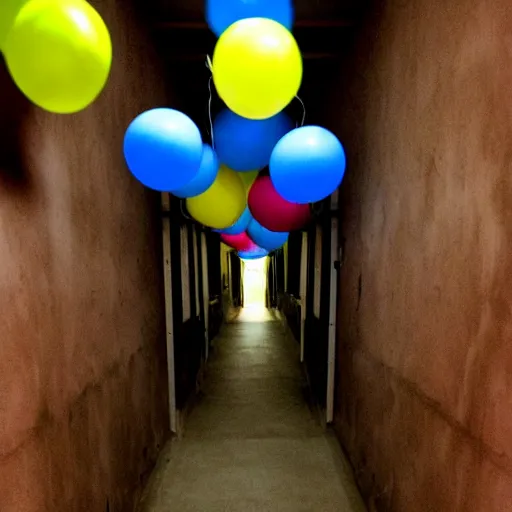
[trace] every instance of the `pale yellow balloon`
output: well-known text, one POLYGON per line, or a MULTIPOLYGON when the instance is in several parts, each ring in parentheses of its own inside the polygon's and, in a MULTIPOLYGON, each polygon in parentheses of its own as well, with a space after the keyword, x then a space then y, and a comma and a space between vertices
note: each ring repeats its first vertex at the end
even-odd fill
POLYGON ((8 32, 3 49, 6 63, 13 80, 26 97, 40 107, 50 112, 61 114, 71 114, 84 109, 95 100, 105 86, 109 76, 112 60, 112 46, 108 28, 98 12, 85 0, 29 0, 17 14, 14 23, 8 32))
POLYGON ((29 0, 0 0, 0 50, 3 51, 4 45, 7 35, 11 28, 14 23, 15 19, 17 15, 21 9, 29 0))
POLYGON ((247 200, 246 189, 243 182, 238 173, 222 165, 212 186, 205 192, 197 196, 186 199, 187 210, 194 219, 206 226, 216 229, 224 229, 233 225, 243 213, 247 205, 247 200))
POLYGON ((288 105, 297 93, 301 84, 303 70, 301 53, 293 36, 284 26, 270 19, 262 18, 247 18, 232 24, 220 37, 215 47, 212 64, 214 82, 219 95, 231 110, 240 116, 251 119, 266 119, 278 113, 288 105))

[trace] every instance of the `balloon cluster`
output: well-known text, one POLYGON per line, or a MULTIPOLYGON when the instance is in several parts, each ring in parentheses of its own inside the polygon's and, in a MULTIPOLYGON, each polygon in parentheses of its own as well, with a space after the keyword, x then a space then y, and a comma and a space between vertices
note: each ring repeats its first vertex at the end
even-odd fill
POLYGON ((345 155, 342 145, 334 134, 319 126, 303 126, 296 128, 284 110, 296 96, 302 81, 302 55, 290 30, 293 22, 293 8, 291 0, 207 0, 206 10, 209 27, 219 36, 210 66, 217 92, 227 107, 218 114, 212 125, 212 146, 204 144, 197 126, 184 113, 168 108, 158 108, 143 113, 133 120, 125 133, 124 150, 126 162, 133 175, 146 186, 159 191, 169 192, 186 200, 187 211, 195 220, 220 233, 222 242, 235 249, 241 258, 256 258, 265 256, 285 244, 291 231, 303 228, 310 221, 311 204, 327 197, 340 185, 345 171, 345 155))
POLYGON ((106 84, 110 71, 112 60, 112 46, 109 32, 102 18, 94 8, 84 0, 1 0, 0 5, 0 49, 3 53, 9 71, 14 81, 22 92, 35 104, 48 111, 61 114, 74 113, 84 109, 95 100, 106 84))

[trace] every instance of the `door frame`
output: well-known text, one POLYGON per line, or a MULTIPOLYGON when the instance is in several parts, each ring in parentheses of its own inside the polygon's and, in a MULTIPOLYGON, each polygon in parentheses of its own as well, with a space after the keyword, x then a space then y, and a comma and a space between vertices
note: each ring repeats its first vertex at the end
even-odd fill
POLYGON ((205 361, 207 361, 209 356, 209 314, 210 300, 208 275, 208 248, 205 231, 202 231, 200 235, 201 251, 202 280, 203 299, 205 334, 205 361))
POLYGON ((202 315, 201 314, 200 291, 201 286, 200 282, 199 263, 199 244, 200 242, 198 234, 198 230, 196 226, 192 225, 193 256, 194 266, 194 284, 195 306, 195 311, 196 317, 201 319, 202 315))
POLYGON ((329 309, 328 343, 327 378, 326 415, 326 421, 328 424, 333 422, 334 418, 335 385, 336 367, 337 324, 338 285, 338 281, 339 235, 338 213, 339 199, 339 191, 337 190, 332 194, 330 204, 331 216, 330 257, 330 286, 329 309))
POLYGON ((171 240, 170 215, 170 194, 166 193, 161 193, 162 223, 163 262, 165 305, 166 338, 167 360, 168 384, 169 416, 170 431, 176 435, 178 432, 178 424, 176 400, 175 365, 174 351, 173 298, 171 262, 171 255, 172 251, 171 240))
POLYGON ((299 290, 301 312, 300 310, 300 361, 304 363, 305 337, 306 311, 307 307, 307 291, 308 269, 308 233, 303 231, 302 236, 301 256, 300 277, 300 292, 299 290))

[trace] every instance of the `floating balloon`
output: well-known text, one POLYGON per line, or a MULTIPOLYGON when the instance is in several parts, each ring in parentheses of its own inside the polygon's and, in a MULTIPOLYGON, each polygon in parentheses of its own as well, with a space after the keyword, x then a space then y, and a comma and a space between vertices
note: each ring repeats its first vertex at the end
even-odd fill
POLYGON ((239 218, 246 207, 246 191, 238 173, 224 166, 221 166, 214 182, 210 188, 202 194, 187 199, 186 203, 188 211, 193 218, 206 226, 216 229, 223 229, 232 226, 239 218))
POLYGON ((238 254, 239 257, 244 260, 253 260, 260 259, 267 256, 269 252, 264 249, 258 247, 258 248, 253 250, 247 251, 239 251, 238 254))
POLYGON ((232 24, 242 19, 255 17, 268 18, 280 23, 290 30, 293 24, 294 12, 291 0, 207 0, 206 5, 206 17, 209 27, 218 37, 232 24))
POLYGON ((264 227, 271 231, 280 232, 288 232, 302 228, 310 219, 310 210, 309 205, 293 203, 288 201, 278 194, 273 185, 269 176, 260 176, 253 185, 249 194, 248 203, 252 216, 264 227))
POLYGON ((219 161, 213 149, 208 145, 204 143, 202 158, 198 173, 196 175, 188 184, 178 190, 173 191, 173 194, 178 197, 183 198, 193 197, 203 193, 213 184, 217 175, 219 168, 219 161))
POLYGON ((160 191, 171 192, 187 185, 198 174, 203 154, 203 145, 199 129, 189 117, 178 111, 166 108, 158 108, 142 113, 132 121, 126 132, 124 140, 124 154, 128 167, 134 176, 147 187, 160 191))
POLYGON ((256 244, 251 240, 246 232, 235 235, 221 234, 221 241, 228 246, 233 248, 238 251, 251 251, 257 249, 256 244))
POLYGON ((267 229, 255 220, 253 219, 248 226, 247 233, 252 241, 258 246, 270 252, 279 248, 287 242, 289 234, 286 232, 274 232, 267 229))
POLYGON ((218 41, 214 51, 212 68, 214 81, 219 95, 231 110, 240 116, 251 119, 264 119, 274 116, 286 107, 298 92, 302 79, 302 58, 297 44, 292 34, 282 25, 272 20, 263 18, 248 18, 234 23, 224 32, 218 41))
POLYGON ((216 117, 213 128, 216 150, 220 161, 236 171, 244 172, 264 169, 269 163, 271 154, 278 141, 287 133, 293 129, 293 124, 289 117, 283 112, 264 120, 257 120, 247 119, 236 114, 228 109, 225 109, 216 117))
POLYGON ((331 132, 324 128, 317 126, 307 126, 295 129, 284 136, 277 144, 272 153, 270 164, 270 176, 277 191, 280 195, 289 201, 306 204, 319 201, 329 196, 339 187, 344 175, 346 164, 345 152, 338 138, 331 132))
POLYGON ((237 235, 246 231, 248 226, 252 219, 252 217, 250 213, 249 208, 245 208, 244 212, 242 214, 236 222, 231 226, 227 228, 220 230, 215 230, 218 232, 230 235, 237 235))
POLYGON ((4 45, 7 35, 11 28, 14 23, 16 17, 21 9, 29 0, 2 0, 0 3, 0 50, 3 50, 4 45))
POLYGON ((96 99, 106 84, 109 75, 112 59, 112 48, 109 32, 102 18, 92 6, 84 0, 30 0, 19 12, 6 38, 3 51, 10 74, 21 91, 34 103, 47 111, 63 114, 77 112, 85 108, 96 99))

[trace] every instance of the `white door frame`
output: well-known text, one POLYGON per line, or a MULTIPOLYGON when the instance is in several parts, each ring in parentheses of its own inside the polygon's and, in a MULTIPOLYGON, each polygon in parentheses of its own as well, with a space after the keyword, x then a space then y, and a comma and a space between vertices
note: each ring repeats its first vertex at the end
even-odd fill
POLYGON ((189 255, 190 248, 189 245, 189 233, 187 224, 183 224, 180 228, 180 242, 181 264, 181 279, 182 301, 183 306, 182 309, 182 318, 183 324, 191 318, 191 301, 190 278, 189 255))
POLYGON ((169 413, 170 429, 172 433, 177 433, 177 413, 176 404, 175 381, 174 337, 173 318, 172 282, 171 261, 171 251, 170 220, 169 216, 170 208, 170 195, 167 193, 162 193, 161 198, 162 211, 164 214, 162 221, 163 230, 162 234, 163 240, 163 264, 165 295, 166 342, 167 356, 168 383, 169 413))
POLYGON ((331 197, 331 232, 330 255, 330 287, 329 310, 328 344, 327 379, 326 414, 326 419, 327 423, 332 423, 334 418, 335 381, 336 367, 336 347, 337 325, 337 312, 338 272, 336 268, 336 264, 339 255, 338 242, 338 220, 337 215, 339 194, 337 190, 331 197))
POLYGON ((318 319, 320 319, 321 311, 321 304, 322 292, 321 288, 322 284, 322 274, 323 270, 322 266, 323 248, 323 229, 321 225, 317 223, 314 242, 315 240, 312 262, 314 272, 313 273, 313 302, 312 311, 314 316, 318 319))
POLYGON ((226 253, 227 258, 228 280, 229 291, 230 307, 233 307, 233 296, 234 298, 233 291, 232 269, 231 255, 231 251, 226 253))
POLYGON ((202 278, 203 276, 202 283, 204 310, 205 336, 205 359, 207 362, 209 355, 209 307, 210 303, 209 294, 208 267, 208 258, 206 234, 201 231, 201 250, 202 278))
POLYGON ((201 317, 199 291, 200 284, 199 279, 199 242, 200 244, 199 238, 197 235, 197 230, 195 225, 192 226, 193 252, 194 266, 194 287, 195 301, 196 317, 201 317))
POLYGON ((300 319, 300 361, 304 363, 305 331, 307 291, 307 286, 308 254, 308 236, 307 232, 303 232, 302 235, 301 258, 300 277, 300 291, 299 289, 301 310, 300 319))

